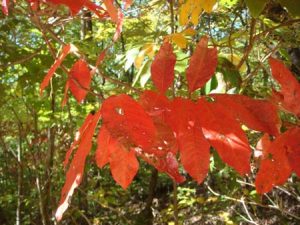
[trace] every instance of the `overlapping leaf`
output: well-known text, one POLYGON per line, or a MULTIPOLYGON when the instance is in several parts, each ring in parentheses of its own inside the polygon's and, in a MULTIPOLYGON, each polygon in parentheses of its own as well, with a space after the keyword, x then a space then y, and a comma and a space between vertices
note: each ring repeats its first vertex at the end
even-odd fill
POLYGON ((266 144, 263 150, 263 159, 262 159, 259 171, 257 175, 255 183, 257 192, 261 194, 268 192, 276 185, 281 185, 286 182, 292 171, 296 172, 299 177, 300 173, 299 165, 300 153, 300 128, 296 127, 289 130, 275 139, 274 142, 266 144))
POLYGON ((127 95, 123 94, 116 96, 112 96, 105 101, 102 106, 103 119, 103 123, 109 131, 113 138, 118 140, 123 139, 122 141, 127 144, 133 144, 140 147, 145 148, 150 147, 155 136, 155 128, 150 116, 146 114, 144 110, 137 102, 127 95))
POLYGON ((173 100, 167 118, 168 123, 172 128, 176 134, 176 137, 178 141, 180 153, 180 159, 182 163, 185 170, 200 184, 205 178, 208 172, 209 167, 210 153, 209 149, 210 145, 204 137, 200 125, 197 120, 196 110, 196 106, 192 101, 180 98, 176 98, 178 99, 173 100))
POLYGON ((176 181, 179 183, 185 180, 178 171, 178 163, 176 158, 176 154, 178 150, 178 146, 173 131, 170 127, 166 122, 166 117, 168 117, 168 112, 170 111, 168 99, 164 96, 152 91, 145 91, 140 97, 139 101, 142 106, 154 122, 156 133, 151 147, 142 149, 142 150, 139 154, 145 161, 152 165, 160 171, 166 173, 176 181))
POLYGON ((228 108, 230 108, 230 112, 234 118, 235 117, 243 124, 254 130, 265 132, 275 136, 279 134, 280 120, 278 116, 277 109, 271 102, 264 100, 256 100, 246 96, 240 95, 219 94, 210 95, 220 104, 224 105, 228 108))
POLYGON ((208 37, 204 36, 200 40, 193 54, 190 59, 190 63, 188 69, 186 70, 186 74, 187 78, 189 91, 192 92, 200 88, 212 77, 215 72, 217 65, 217 49, 215 48, 208 48, 208 37))
POLYGON ((220 156, 223 161, 236 170, 242 175, 250 172, 250 160, 251 152, 248 141, 245 135, 235 117, 233 117, 231 112, 229 112, 228 108, 217 102, 208 102, 205 98, 201 98, 197 103, 198 112, 199 114, 198 119, 200 122, 204 135, 208 140, 212 146, 216 149, 220 156))
POLYGON ((101 168, 108 163, 110 164, 110 169, 113 177, 116 182, 122 186, 122 188, 126 189, 132 181, 138 170, 139 164, 136 158, 134 150, 127 149, 120 143, 115 139, 112 138, 108 130, 103 125, 99 132, 97 140, 97 144, 98 144, 96 152, 96 161, 97 165, 101 168))

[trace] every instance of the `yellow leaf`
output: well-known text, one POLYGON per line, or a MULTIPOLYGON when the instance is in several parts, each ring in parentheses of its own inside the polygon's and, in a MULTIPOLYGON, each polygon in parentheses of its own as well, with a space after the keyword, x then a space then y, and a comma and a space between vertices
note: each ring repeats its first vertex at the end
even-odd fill
POLYGON ((155 54, 155 45, 152 43, 147 43, 149 44, 145 44, 143 48, 141 49, 145 51, 145 56, 146 54, 149 58, 153 58, 155 54))
POLYGON ((189 2, 187 2, 185 3, 180 6, 179 13, 179 21, 180 25, 184 26, 185 25, 188 23, 189 19, 188 16, 189 18, 190 10, 190 6, 189 2))
POLYGON ((183 34, 187 36, 193 36, 197 33, 196 32, 193 28, 187 28, 187 29, 181 32, 183 34))
POLYGON ((174 43, 179 47, 183 49, 185 49, 187 46, 187 41, 186 39, 182 33, 177 33, 170 35, 170 37, 173 43, 174 43))
POLYGON ((216 4, 217 0, 201 0, 201 5, 204 11, 208 13, 211 13, 213 9, 216 4))
MULTIPOLYGON (((241 57, 235 54, 224 54, 223 56, 230 61, 233 65, 238 66, 241 60, 241 57)), ((239 71, 243 73, 247 71, 247 67, 245 63, 243 63, 239 70, 239 71)))
POLYGON ((141 67, 145 57, 145 52, 143 49, 138 55, 135 60, 134 63, 135 67, 138 69, 141 67))
POLYGON ((201 5, 195 4, 191 15, 191 22, 195 25, 197 25, 199 22, 199 17, 202 11, 202 8, 199 6, 201 5))

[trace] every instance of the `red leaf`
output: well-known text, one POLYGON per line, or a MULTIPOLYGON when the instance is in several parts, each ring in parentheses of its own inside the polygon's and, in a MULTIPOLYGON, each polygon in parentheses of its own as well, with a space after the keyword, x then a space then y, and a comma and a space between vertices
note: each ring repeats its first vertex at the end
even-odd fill
POLYGON ((40 87, 40 93, 41 95, 43 91, 49 84, 49 82, 52 77, 57 69, 60 65, 64 59, 69 53, 77 50, 77 49, 74 45, 70 44, 69 44, 65 46, 64 46, 61 54, 51 67, 48 72, 41 84, 40 87))
POLYGON ((83 175, 85 163, 86 158, 90 151, 92 144, 92 140, 95 128, 100 118, 100 110, 94 115, 91 118, 90 114, 86 120, 87 121, 92 121, 87 126, 84 133, 81 137, 79 144, 78 149, 75 154, 66 175, 66 180, 61 192, 61 197, 58 209, 57 208, 55 216, 58 221, 62 220, 61 219, 63 214, 68 207, 72 196, 75 189, 80 185, 83 175))
POLYGON ((112 0, 103 0, 103 2, 113 22, 118 23, 119 18, 118 13, 118 9, 114 6, 113 2, 115 1, 112 0))
POLYGON ((173 132, 167 124, 160 120, 155 120, 154 124, 156 129, 156 136, 154 140, 153 139, 153 144, 148 148, 144 148, 141 150, 149 154, 153 154, 158 157, 163 157, 169 152, 176 154, 178 150, 178 148, 176 140, 173 132))
POLYGON ((147 114, 153 118, 159 118, 159 120, 165 121, 166 113, 168 110, 169 112, 169 100, 163 95, 157 94, 156 92, 150 91, 144 91, 140 96, 139 101, 141 105, 147 113, 147 114))
POLYGON ((280 120, 278 116, 276 107, 268 101, 264 100, 256 100, 246 96, 240 95, 218 94, 211 95, 214 99, 214 100, 230 109, 230 111, 234 117, 238 119, 241 123, 254 130, 265 132, 275 136, 279 134, 280 120))
POLYGON ((125 3, 125 9, 129 8, 133 3, 133 0, 123 0, 125 3))
POLYGON ((151 118, 137 102, 127 95, 122 94, 117 96, 112 96, 105 101, 102 106, 103 123, 109 131, 113 138, 124 144, 134 144, 139 147, 145 148, 150 147, 155 136, 155 128, 153 122, 151 118))
POLYGON ((75 0, 77 1, 71 0, 48 0, 48 1, 53 3, 56 4, 62 4, 68 6, 72 14, 73 15, 77 14, 84 5, 86 1, 87 0, 75 0))
POLYGON ((30 6, 33 11, 37 11, 39 7, 39 0, 28 0, 30 4, 30 6))
POLYGON ((300 128, 298 127, 294 127, 283 134, 285 141, 285 148, 287 151, 287 152, 289 163, 292 169, 297 175, 299 178, 300 176, 300 128))
POLYGON ((2 0, 2 9, 3 15, 4 13, 7 17, 9 12, 8 10, 9 0, 2 0))
POLYGON ((209 149, 210 145, 204 137, 202 130, 197 120, 196 109, 196 105, 191 101, 180 98, 176 98, 171 104, 170 111, 167 117, 168 124, 172 127, 175 133, 179 144, 180 156, 181 161, 185 170, 200 184, 204 180, 207 175, 209 167, 210 153, 209 149))
POLYGON ((270 139, 270 136, 268 134, 264 134, 258 142, 256 146, 256 149, 254 153, 254 157, 259 158, 259 157, 263 157, 264 158, 266 156, 266 152, 263 151, 266 149, 268 149, 272 142, 270 139))
POLYGON ((97 141, 96 160, 97 165, 101 168, 105 166, 109 162, 112 175, 116 182, 121 185, 125 190, 132 181, 138 170, 139 165, 135 155, 134 151, 129 151, 120 143, 117 140, 113 139, 107 129, 103 126, 102 126, 99 133, 97 141))
POLYGON ((300 156, 300 128, 295 127, 278 136, 273 142, 268 141, 264 141, 262 146, 264 151, 263 158, 259 171, 256 178, 256 186, 257 192, 262 194, 270 191, 274 186, 284 184, 293 170, 300 177, 300 168, 299 164, 300 156))
POLYGON ((68 80, 70 87, 71 92, 78 102, 79 103, 80 103, 85 99, 87 92, 87 91, 90 87, 91 79, 91 74, 88 65, 84 60, 80 59, 73 65, 73 66, 70 71, 68 80))
POLYGON ((84 135, 87 131, 89 127, 90 127, 93 120, 94 116, 93 114, 89 113, 84 122, 76 134, 75 140, 74 140, 66 154, 64 162, 64 167, 66 167, 68 165, 69 161, 69 159, 73 151, 78 145, 84 136, 84 135))
POLYGON ((168 88, 172 85, 174 78, 174 69, 176 61, 176 57, 174 53, 173 54, 173 49, 172 45, 168 42, 164 42, 157 54, 151 66, 151 77, 156 87, 162 95, 163 94, 164 94, 168 88))
POLYGON ((139 166, 138 160, 136 158, 135 153, 133 150, 127 151, 124 147, 120 145, 116 142, 110 143, 112 146, 109 147, 113 150, 111 150, 110 159, 110 167, 112 175, 115 181, 122 186, 123 189, 125 189, 129 186, 132 181, 138 170, 139 166))
POLYGON ((291 167, 290 167, 287 155, 287 151, 286 151, 289 147, 290 138, 289 137, 289 132, 287 132, 282 135, 277 137, 274 142, 266 145, 267 149, 262 150, 264 152, 259 171, 257 174, 255 183, 257 192, 261 194, 268 192, 276 185, 280 185, 286 182, 291 173, 291 167))
POLYGON ((71 0, 46 0, 53 3, 54 4, 62 4, 66 6, 70 9, 71 13, 73 16, 75 15, 84 7, 88 8, 90 10, 96 14, 99 18, 103 18, 105 15, 105 10, 101 7, 97 5, 89 0, 75 0, 77 1, 71 0))
POLYGON ((102 126, 99 132, 97 140, 97 148, 95 156, 96 160, 96 162, 99 168, 103 168, 109 161, 110 151, 109 153, 109 148, 111 140, 111 137, 105 126, 102 126))
POLYGON ((274 99, 275 99, 280 103, 283 108, 297 115, 298 116, 300 116, 300 103, 299 105, 298 101, 300 98, 300 85, 296 78, 294 76, 284 64, 280 61, 276 59, 270 57, 269 61, 270 67, 271 65, 272 74, 276 81, 280 84, 281 88, 279 93, 282 97, 283 99, 278 98, 279 95, 274 90, 275 94, 274 99))
POLYGON ((104 18, 108 16, 108 14, 105 9, 101 7, 90 1, 86 1, 84 6, 88 9, 96 14, 100 19, 104 18))
POLYGON ((185 177, 181 176, 178 170, 178 164, 177 160, 175 156, 172 152, 168 152, 162 157, 158 157, 154 155, 145 154, 142 152, 137 151, 140 157, 142 157, 145 161, 151 165, 153 165, 159 172, 163 172, 167 174, 178 183, 181 183, 185 181, 185 177))
POLYGON ((107 52, 107 48, 103 50, 99 55, 96 61, 95 67, 94 68, 91 72, 91 76, 93 76, 95 73, 98 67, 103 61, 105 58, 107 52))
POLYGON ((222 105, 217 102, 209 102, 204 98, 200 98, 197 104, 199 114, 198 119, 202 127, 204 135, 208 140, 212 146, 216 149, 220 156, 223 161, 236 170, 242 175, 250 172, 250 160, 251 152, 247 138, 245 134, 241 129, 240 125, 228 110, 227 107, 222 105))
POLYGON ((217 49, 215 48, 208 48, 208 38, 209 37, 205 36, 200 39, 200 40, 196 47, 195 51, 191 57, 189 66, 187 70, 186 69, 186 74, 188 83, 189 91, 192 92, 199 88, 200 88, 212 77, 215 72, 217 65, 217 49))
POLYGON ((122 31, 123 24, 124 20, 124 16, 121 10, 118 10, 118 18, 116 30, 113 38, 113 41, 117 41, 118 37, 119 38, 122 31))

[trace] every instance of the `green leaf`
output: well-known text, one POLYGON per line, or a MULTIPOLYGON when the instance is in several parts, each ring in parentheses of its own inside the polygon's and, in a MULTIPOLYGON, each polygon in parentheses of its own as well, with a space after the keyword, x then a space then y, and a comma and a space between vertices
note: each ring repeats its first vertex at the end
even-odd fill
POLYGON ((286 7, 289 13, 293 16, 300 16, 300 1, 298 0, 278 0, 280 4, 284 7, 286 7))
POLYGON ((219 3, 220 6, 228 7, 229 8, 235 5, 239 0, 220 0, 219 3))
POLYGON ((259 16, 265 7, 265 6, 268 1, 269 0, 245 0, 246 3, 249 9, 252 16, 256 18, 257 17, 259 16))

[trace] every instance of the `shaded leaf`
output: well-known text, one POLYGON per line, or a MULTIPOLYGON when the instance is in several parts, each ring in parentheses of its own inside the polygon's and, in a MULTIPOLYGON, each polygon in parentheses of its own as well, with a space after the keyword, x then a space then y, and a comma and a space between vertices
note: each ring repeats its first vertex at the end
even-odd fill
POLYGON ((109 153, 109 148, 111 140, 111 137, 105 126, 102 126, 99 132, 97 139, 97 147, 95 155, 96 162, 98 167, 101 168, 103 168, 109 161, 110 151, 109 153))
MULTIPOLYGON (((263 150, 263 158, 260 165, 259 171, 257 174, 255 184, 257 192, 261 194, 269 192, 273 187, 277 185, 281 185, 286 182, 292 171, 288 158, 288 154, 287 149, 291 149, 290 141, 293 140, 289 137, 290 135, 290 130, 282 135, 278 136, 275 141, 266 145, 266 149, 263 150)), ((299 142, 299 137, 300 133, 298 133, 298 144, 299 142)))
POLYGON ((300 16, 300 6, 299 1, 295 0, 279 0, 280 4, 285 7, 286 7, 289 13, 294 16, 300 16))
POLYGON ((80 103, 85 99, 87 92, 88 89, 89 91, 91 80, 91 74, 88 65, 84 60, 80 59, 73 65, 73 66, 70 71, 68 80, 70 87, 70 89, 73 95, 76 99, 78 103, 80 103))
POLYGON ((267 2, 269 1, 267 0, 245 0, 246 3, 249 9, 252 16, 256 18, 257 17, 259 16, 265 7, 267 2))
POLYGON ((294 76, 286 66, 280 61, 276 59, 270 57, 269 61, 274 79, 279 83, 281 88, 280 89, 279 93, 275 91, 274 92, 273 96, 274 100, 279 102, 284 109, 293 113, 298 116, 300 116, 300 105, 298 101, 300 97, 300 85, 296 78, 294 76))

